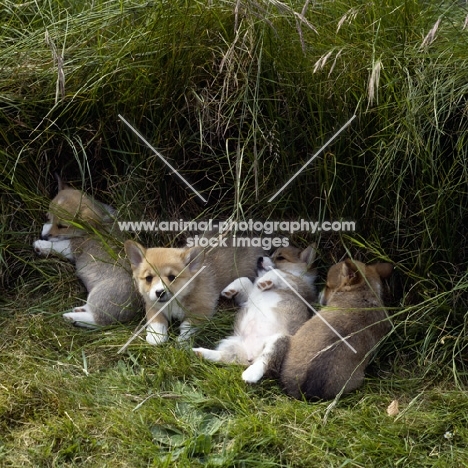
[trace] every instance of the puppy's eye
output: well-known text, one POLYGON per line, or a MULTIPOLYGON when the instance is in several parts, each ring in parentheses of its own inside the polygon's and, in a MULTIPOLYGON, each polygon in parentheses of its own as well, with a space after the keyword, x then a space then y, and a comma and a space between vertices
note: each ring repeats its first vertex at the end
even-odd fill
POLYGON ((60 229, 65 229, 69 227, 67 226, 59 223, 58 225, 57 223, 57 228, 60 229))
POLYGON ((285 258, 283 256, 279 255, 276 257, 276 260, 282 261, 280 260, 285 260, 285 258))
POLYGON ((168 277, 167 277, 169 281, 170 282, 172 283, 175 279, 176 278, 175 275, 168 275, 168 277))
POLYGON ((145 277, 145 280, 148 284, 152 282, 153 278, 153 276, 149 275, 145 277))

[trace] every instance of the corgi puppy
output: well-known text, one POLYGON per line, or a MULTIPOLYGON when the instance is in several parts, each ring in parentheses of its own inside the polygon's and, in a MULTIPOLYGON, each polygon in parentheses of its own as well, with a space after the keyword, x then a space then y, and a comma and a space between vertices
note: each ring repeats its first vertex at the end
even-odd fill
POLYGON ((86 303, 62 315, 65 319, 78 326, 89 327, 103 326, 128 321, 135 317, 140 307, 140 299, 134 288, 128 262, 122 255, 121 249, 111 241, 109 233, 115 210, 109 206, 98 202, 80 191, 68 187, 59 180, 59 192, 50 203, 47 222, 42 229, 41 238, 33 243, 36 253, 43 256, 54 254, 60 255, 75 263, 77 275, 86 287, 88 294, 86 303), (98 232, 98 235, 92 235, 87 232, 98 232))
POLYGON ((237 279, 223 290, 222 295, 228 298, 234 298, 237 304, 243 306, 236 317, 233 335, 222 340, 215 350, 200 348, 192 349, 195 353, 211 361, 240 364, 247 367, 241 377, 246 381, 256 380, 257 373, 262 370, 268 359, 276 338, 280 336, 294 334, 310 316, 307 304, 316 300, 315 281, 318 272, 312 266, 316 250, 311 246, 303 251, 292 247, 278 249, 273 256, 277 263, 277 269, 271 271, 274 264, 268 257, 260 258, 258 264, 258 277, 254 284, 248 278, 242 277, 237 279))
POLYGON ((133 271, 133 276, 139 292, 145 301, 147 322, 147 342, 155 345, 165 342, 168 337, 168 324, 171 319, 181 320, 179 342, 188 339, 196 329, 196 325, 212 316, 215 310, 221 291, 239 275, 244 276, 255 277, 257 258, 263 255, 263 249, 255 247, 217 247, 205 252, 203 248, 197 246, 189 248, 146 248, 134 241, 126 241, 124 246, 133 271))
POLYGON ((353 260, 348 259, 331 267, 328 273, 326 286, 321 296, 321 303, 324 307, 319 312, 320 316, 314 316, 303 325, 294 336, 285 336, 276 342, 274 355, 270 361, 269 374, 278 377, 287 394, 299 399, 304 398, 311 400, 320 399, 332 399, 342 392, 346 393, 357 389, 363 382, 365 369, 373 352, 383 338, 390 332, 392 325, 383 306, 382 297, 382 279, 390 277, 394 267, 389 263, 380 263, 369 265, 353 260), (338 336, 337 331, 343 339, 338 336))

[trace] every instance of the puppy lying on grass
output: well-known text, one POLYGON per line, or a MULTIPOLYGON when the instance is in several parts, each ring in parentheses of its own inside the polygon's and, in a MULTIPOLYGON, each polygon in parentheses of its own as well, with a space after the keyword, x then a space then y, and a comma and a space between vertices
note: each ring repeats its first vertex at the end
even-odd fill
POLYGON ((125 241, 125 250, 130 260, 134 278, 138 289, 145 302, 147 322, 147 342, 155 345, 165 342, 168 337, 168 322, 175 319, 181 320, 179 340, 185 342, 195 331, 197 325, 213 315, 221 292, 237 275, 255 277, 257 260, 263 253, 263 249, 255 247, 216 247, 205 253, 203 247, 179 248, 146 248, 134 241, 125 241))
POLYGON ((82 281, 88 292, 87 303, 76 307, 70 312, 64 313, 63 317, 78 326, 87 327, 105 326, 121 322, 126 322, 134 318, 141 308, 141 303, 133 283, 130 271, 130 265, 109 235, 114 210, 107 205, 100 203, 80 191, 68 187, 59 180, 59 192, 50 203, 47 222, 42 229, 41 239, 35 241, 33 245, 36 253, 43 256, 60 255, 75 263, 78 278, 82 281))
POLYGON ((259 258, 258 277, 254 283, 248 278, 242 277, 235 280, 223 290, 222 295, 228 298, 233 298, 241 308, 237 315, 234 327, 234 334, 222 340, 215 350, 203 348, 193 348, 194 352, 210 361, 241 364, 247 367, 242 376, 243 380, 250 382, 258 381, 258 372, 263 374, 264 362, 268 359, 277 339, 286 334, 293 334, 311 317, 306 303, 301 300, 298 294, 311 302, 315 301, 316 295, 314 284, 317 272, 312 266, 315 256, 314 247, 309 247, 303 251, 290 247, 278 249, 273 256, 273 261, 267 257, 259 258), (273 269, 275 260, 277 269, 273 269))
MULTIPOLYGON (((294 336, 285 335, 277 340, 270 357, 265 363, 265 372, 279 379, 286 393, 298 399, 332 399, 342 392, 350 392, 358 388, 363 382, 365 369, 374 350, 390 331, 392 327, 382 302, 382 279, 390 276, 394 267, 388 263, 379 263, 372 265, 366 265, 360 262, 348 259, 331 267, 327 276, 327 284, 321 296, 321 303, 323 307, 316 316, 305 322, 294 336)), ((259 381, 263 374, 259 372, 251 382, 259 381)))

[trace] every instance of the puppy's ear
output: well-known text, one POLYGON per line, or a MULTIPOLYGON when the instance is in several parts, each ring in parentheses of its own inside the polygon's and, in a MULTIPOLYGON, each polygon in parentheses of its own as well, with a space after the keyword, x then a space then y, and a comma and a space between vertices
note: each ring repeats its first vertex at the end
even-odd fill
POLYGON ((182 255, 182 259, 187 267, 188 266, 190 272, 194 273, 200 269, 203 265, 205 253, 203 247, 197 246, 186 250, 182 255))
POLYGON ((392 264, 388 263, 379 263, 372 265, 372 266, 380 277, 383 278, 388 278, 392 273, 394 268, 392 264))
POLYGON ((127 240, 124 244, 124 248, 127 255, 129 259, 132 269, 137 268, 143 261, 145 257, 146 250, 143 246, 136 242, 131 240, 127 240))
POLYGON ((56 171, 54 174, 55 180, 56 178, 58 188, 58 192, 62 191, 62 190, 70 188, 56 171))
POLYGON ((354 285, 360 283, 362 280, 362 275, 357 266, 351 259, 347 258, 343 263, 341 275, 342 274, 345 282, 349 285, 354 285))
POLYGON ((314 243, 301 252, 299 258, 302 262, 306 263, 308 267, 312 266, 315 260, 316 256, 316 244, 314 243))

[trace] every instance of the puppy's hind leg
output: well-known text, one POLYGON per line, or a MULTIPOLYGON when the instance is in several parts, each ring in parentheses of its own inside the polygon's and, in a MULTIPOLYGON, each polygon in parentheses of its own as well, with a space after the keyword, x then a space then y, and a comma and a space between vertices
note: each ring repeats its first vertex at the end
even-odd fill
POLYGON ((88 328, 95 328, 99 326, 96 322, 94 315, 89 304, 84 304, 83 306, 75 307, 72 312, 70 312, 63 314, 63 318, 68 321, 70 321, 73 325, 88 328))
POLYGON ((242 374, 242 379, 248 383, 256 383, 269 371, 272 364, 272 358, 275 357, 275 361, 277 359, 276 354, 277 354, 276 349, 277 345, 283 341, 287 336, 279 333, 268 338, 261 353, 257 358, 242 374))
POLYGON ((123 302, 113 287, 112 281, 104 280, 94 285, 88 294, 87 301, 83 306, 75 307, 72 312, 67 313, 63 315, 65 319, 71 321, 74 325, 89 328, 96 328, 100 326, 104 326, 111 325, 116 323, 124 305, 119 303, 123 302))
POLYGON ((215 350, 212 350, 204 348, 193 348, 192 350, 198 355, 208 360, 215 362, 245 364, 248 362, 245 350, 242 341, 239 337, 232 336, 224 339, 220 342, 215 350))
POLYGON ((202 348, 201 347, 197 348, 192 348, 192 350, 195 354, 208 360, 214 362, 220 362, 221 360, 222 354, 220 351, 216 350, 211 350, 206 348, 202 348))

